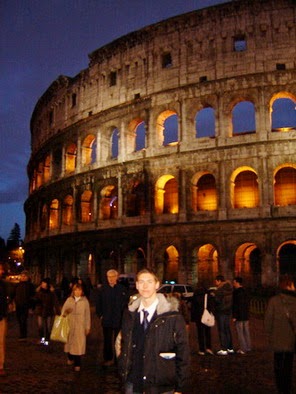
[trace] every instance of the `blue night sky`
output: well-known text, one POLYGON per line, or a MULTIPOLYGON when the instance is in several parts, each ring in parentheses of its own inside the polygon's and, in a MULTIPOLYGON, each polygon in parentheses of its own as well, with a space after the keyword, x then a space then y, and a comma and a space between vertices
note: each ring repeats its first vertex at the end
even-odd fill
POLYGON ((0 83, 1 106, 0 155, 0 236, 6 240, 16 221, 21 227, 21 238, 25 237, 25 216, 22 208, 28 193, 28 181, 26 168, 30 155, 30 131, 29 127, 31 115, 38 99, 59 75, 75 76, 82 70, 88 67, 88 54, 106 44, 121 36, 151 24, 173 16, 227 1, 203 0, 116 0, 52 0, 45 1, 26 0, 1 0, 0 5, 0 38, 1 42, 0 83))

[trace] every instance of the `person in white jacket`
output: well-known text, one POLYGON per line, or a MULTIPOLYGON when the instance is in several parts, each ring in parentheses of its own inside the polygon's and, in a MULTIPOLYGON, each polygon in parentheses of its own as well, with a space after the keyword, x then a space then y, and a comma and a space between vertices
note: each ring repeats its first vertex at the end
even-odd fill
POLYGON ((74 371, 79 372, 81 367, 81 356, 86 353, 86 336, 89 334, 91 325, 90 308, 88 299, 84 295, 82 284, 74 284, 72 291, 71 296, 67 298, 63 306, 62 311, 62 316, 68 316, 69 320, 69 334, 67 342, 64 349, 68 356, 67 365, 74 365, 74 371))

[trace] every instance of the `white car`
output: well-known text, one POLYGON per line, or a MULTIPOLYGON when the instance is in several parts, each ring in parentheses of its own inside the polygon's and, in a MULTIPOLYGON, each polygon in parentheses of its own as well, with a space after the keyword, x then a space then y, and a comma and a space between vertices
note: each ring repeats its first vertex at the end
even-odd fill
POLYGON ((194 293, 193 287, 190 285, 185 284, 169 283, 165 283, 167 284, 162 284, 158 290, 156 291, 165 294, 173 293, 176 292, 181 294, 183 298, 189 301, 193 296, 193 291, 194 293))

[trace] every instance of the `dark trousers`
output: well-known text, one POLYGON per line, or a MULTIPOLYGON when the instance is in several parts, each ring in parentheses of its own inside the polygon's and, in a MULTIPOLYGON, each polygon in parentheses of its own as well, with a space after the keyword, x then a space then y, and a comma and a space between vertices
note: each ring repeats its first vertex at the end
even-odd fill
POLYGON ((230 327, 230 323, 231 315, 219 314, 217 316, 217 321, 219 336, 221 347, 221 349, 225 350, 229 349, 233 349, 232 336, 230 327))
POLYGON ((274 352, 274 370, 277 389, 278 393, 284 394, 288 394, 292 393, 292 389, 291 385, 292 385, 293 361, 294 356, 293 352, 274 352))
POLYGON ((73 355, 69 353, 68 354, 68 358, 69 360, 74 362, 74 367, 80 367, 81 365, 81 356, 79 355, 73 355))
POLYGON ((199 348, 200 353, 201 352, 205 352, 206 349, 211 349, 211 328, 205 325, 200 322, 196 322, 197 332, 199 348))
POLYGON ((115 353, 114 345, 115 341, 116 338, 121 328, 104 327, 103 326, 104 346, 103 351, 103 355, 104 361, 112 361, 114 357, 115 353))
POLYGON ((19 326, 20 338, 26 338, 27 336, 27 325, 28 313, 29 309, 28 306, 24 305, 22 306, 17 306, 16 309, 16 314, 19 326))

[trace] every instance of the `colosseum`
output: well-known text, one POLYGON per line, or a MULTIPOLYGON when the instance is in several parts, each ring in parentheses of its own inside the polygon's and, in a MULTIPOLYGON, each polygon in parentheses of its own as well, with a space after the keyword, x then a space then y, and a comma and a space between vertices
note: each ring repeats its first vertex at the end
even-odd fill
POLYGON ((122 273, 133 273, 145 266, 154 268, 163 280, 172 280, 195 285, 199 280, 211 284, 218 272, 230 279, 240 274, 250 287, 271 286, 276 284, 280 273, 296 273, 296 157, 295 152, 296 130, 296 8, 294 0, 239 0, 191 12, 168 19, 123 36, 89 54, 89 66, 74 77, 58 76, 37 102, 31 118, 31 156, 28 165, 29 195, 25 203, 26 223, 26 261, 36 281, 46 274, 58 283, 64 275, 69 278, 76 275, 101 283, 108 268, 116 268, 122 273))

